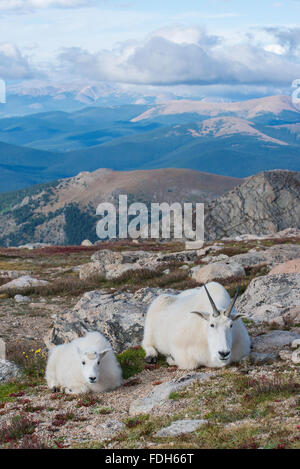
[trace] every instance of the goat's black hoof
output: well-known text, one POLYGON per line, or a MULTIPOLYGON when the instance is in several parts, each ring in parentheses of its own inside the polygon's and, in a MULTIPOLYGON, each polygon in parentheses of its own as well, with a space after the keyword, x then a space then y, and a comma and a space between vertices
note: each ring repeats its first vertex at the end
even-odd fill
POLYGON ((52 387, 52 391, 53 393, 57 393, 61 390, 60 389, 59 387, 54 387, 56 386, 52 387))
POLYGON ((145 362, 149 364, 155 364, 157 361, 157 357, 153 357, 149 356, 145 358, 145 362))

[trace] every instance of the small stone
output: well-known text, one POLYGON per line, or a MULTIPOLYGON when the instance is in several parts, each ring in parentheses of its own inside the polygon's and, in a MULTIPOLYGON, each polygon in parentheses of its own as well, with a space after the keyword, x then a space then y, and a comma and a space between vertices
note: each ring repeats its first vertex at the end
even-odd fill
POLYGON ((30 298, 26 296, 23 296, 18 294, 16 295, 15 295, 14 299, 16 302, 17 303, 26 303, 30 301, 30 298))
POLYGON ((292 353, 288 350, 282 350, 279 352, 279 356, 282 360, 286 361, 290 361, 292 358, 292 353))
POLYGON ((157 432, 154 436, 157 437, 168 437, 177 436, 182 434, 194 432, 202 426, 207 424, 209 422, 206 420, 201 419, 197 420, 180 420, 173 422, 170 426, 163 428, 157 432))
POLYGON ((204 244, 204 241, 200 240, 198 241, 186 241, 185 245, 185 249, 188 250, 197 250, 202 248, 204 244))
POLYGON ((291 359, 294 364, 299 364, 300 362, 300 349, 295 351, 292 354, 292 355, 291 359))
POLYGON ((93 244, 90 240, 86 239, 87 240, 82 241, 81 246, 88 247, 93 246, 93 244))
POLYGON ((4 341, 5 340, 0 339, 0 360, 5 360, 6 358, 6 345, 4 341))
POLYGON ((251 354, 250 352, 249 358, 250 362, 256 365, 272 364, 276 359, 277 357, 278 356, 274 353, 266 353, 252 352, 251 354))
POLYGON ((283 326, 285 325, 285 321, 284 321, 283 317, 279 316, 274 318, 273 318, 270 323, 271 324, 277 326, 283 326))
POLYGON ((297 339, 293 341, 291 345, 292 348, 298 348, 296 347, 300 346, 300 339, 297 339))
POLYGON ((106 440, 110 439, 115 436, 119 433, 125 428, 125 424, 116 419, 111 419, 100 425, 104 431, 103 438, 101 439, 106 440))

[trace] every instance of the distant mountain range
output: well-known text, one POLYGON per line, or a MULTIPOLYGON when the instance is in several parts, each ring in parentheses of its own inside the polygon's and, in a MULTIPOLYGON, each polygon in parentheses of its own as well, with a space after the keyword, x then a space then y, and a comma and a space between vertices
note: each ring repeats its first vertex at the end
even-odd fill
POLYGON ((57 179, 71 177, 83 171, 94 171, 100 168, 108 168, 118 171, 128 171, 164 168, 185 168, 233 177, 247 177, 262 171, 276 169, 300 170, 300 113, 288 96, 274 96, 232 103, 214 103, 203 101, 178 100, 159 105, 141 104, 130 104, 106 107, 87 107, 70 112, 57 111, 0 119, 0 192, 6 192, 57 179))
POLYGON ((96 215, 96 208, 100 202, 111 202, 117 206, 119 194, 127 194, 129 203, 140 201, 148 205, 153 202, 207 202, 211 201, 240 184, 240 179, 227 177, 204 173, 198 171, 174 169, 165 169, 148 171, 118 172, 103 169, 91 173, 83 172, 74 177, 36 186, 18 191, 0 194, 0 246, 14 246, 30 242, 43 242, 53 244, 80 244, 82 240, 88 238, 93 242, 97 240, 96 231, 96 224, 99 219, 96 215))
MULTIPOLYGON (((63 83, 56 83, 39 80, 27 80, 27 81, 15 84, 9 84, 7 87, 7 102, 5 106, 0 106, 0 117, 9 117, 17 115, 27 115, 35 113, 58 111, 74 112, 88 106, 107 106, 129 104, 137 104, 141 99, 143 103, 152 104, 155 102, 155 96, 150 96, 146 98, 135 92, 130 92, 123 89, 119 86, 108 82, 86 83, 81 82, 63 83)), ((169 100, 175 97, 171 93, 168 96, 169 100)))
POLYGON ((118 208, 118 194, 127 194, 129 205, 133 202, 143 202, 149 206, 153 202, 205 202, 205 236, 207 240, 231 237, 248 233, 263 235, 292 227, 300 229, 300 172, 282 170, 266 171, 245 179, 232 178, 190 170, 176 169, 167 169, 126 172, 118 172, 102 169, 92 173, 84 172, 74 177, 21 190, 0 195, 0 246, 16 246, 34 242, 41 242, 62 245, 78 245, 86 238, 93 242, 97 241, 96 224, 99 219, 96 215, 96 208, 100 202, 111 202, 118 208))

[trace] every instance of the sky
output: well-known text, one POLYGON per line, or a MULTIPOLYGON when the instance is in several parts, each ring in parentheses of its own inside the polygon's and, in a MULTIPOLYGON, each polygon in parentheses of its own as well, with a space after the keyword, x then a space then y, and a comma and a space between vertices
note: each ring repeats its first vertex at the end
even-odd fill
POLYGON ((218 96, 227 99, 236 99, 242 96, 249 97, 273 94, 287 93, 293 80, 300 78, 300 0, 131 0, 0 0, 0 77, 9 83, 42 80, 48 82, 69 82, 73 80, 92 82, 106 82, 130 88, 167 90, 188 96, 218 96))

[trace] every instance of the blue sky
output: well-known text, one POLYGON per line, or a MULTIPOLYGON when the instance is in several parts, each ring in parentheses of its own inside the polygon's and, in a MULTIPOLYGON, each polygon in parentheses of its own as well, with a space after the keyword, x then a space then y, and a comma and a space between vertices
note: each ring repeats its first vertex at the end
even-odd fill
POLYGON ((53 81, 76 80, 99 81, 119 83, 125 86, 177 88, 184 87, 197 93, 232 96, 240 94, 256 95, 286 92, 292 79, 300 78, 300 27, 296 24, 300 14, 300 0, 184 0, 132 0, 0 0, 0 76, 9 81, 38 79, 53 81))

